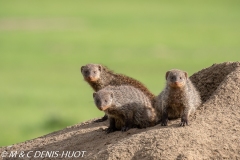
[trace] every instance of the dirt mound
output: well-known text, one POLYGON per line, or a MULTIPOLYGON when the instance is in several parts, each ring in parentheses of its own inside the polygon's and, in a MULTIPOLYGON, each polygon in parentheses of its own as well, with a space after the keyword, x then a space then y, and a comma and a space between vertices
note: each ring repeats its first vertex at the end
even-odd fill
MULTIPOLYGON (((197 87, 201 93, 201 97, 204 102, 198 111, 190 119, 190 125, 186 127, 178 127, 180 119, 171 121, 167 127, 163 127, 159 125, 144 129, 132 129, 124 133, 120 132, 116 132, 109 134, 102 132, 107 126, 109 122, 95 123, 91 120, 65 129, 51 134, 18 144, 12 146, 0 148, 0 153, 6 153, 11 154, 11 151, 24 151, 24 158, 28 159, 26 154, 29 153, 30 159, 66 159, 66 153, 75 153, 75 157, 67 159, 131 159, 135 160, 142 159, 240 159, 240 98, 240 63, 236 62, 226 62, 228 63, 217 64, 193 74, 190 78, 197 87), (45 151, 55 151, 54 155, 47 155, 45 151), (42 153, 43 158, 39 158, 39 153, 42 153), (86 151, 82 157, 82 151, 86 151)), ((19 158, 3 158, 6 159, 21 159, 19 158)))
MULTIPOLYGON (((240 63, 238 62, 225 62, 227 63, 215 64, 214 64, 210 67, 202 70, 192 75, 190 78, 193 83, 198 89, 200 92, 201 97, 203 102, 206 102, 210 97, 217 89, 222 83, 229 83, 225 81, 226 77, 231 73, 236 71, 240 66, 240 63)), ((227 91, 230 88, 226 88, 227 91)))

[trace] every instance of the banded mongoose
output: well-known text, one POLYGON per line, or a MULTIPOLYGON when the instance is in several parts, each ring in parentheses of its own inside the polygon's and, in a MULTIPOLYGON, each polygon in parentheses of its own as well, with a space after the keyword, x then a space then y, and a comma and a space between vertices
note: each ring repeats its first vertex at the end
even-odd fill
MULTIPOLYGON (((155 99, 155 95, 149 91, 146 86, 137 80, 122 74, 119 74, 115 73, 109 69, 105 66, 98 64, 88 64, 86 65, 81 67, 81 72, 85 80, 93 89, 96 92, 105 87, 109 85, 113 86, 128 85, 132 86, 140 90, 149 98, 153 105, 155 99)), ((107 119, 107 118, 106 114, 105 116, 95 122, 101 122, 107 119)))
POLYGON ((172 119, 181 118, 180 126, 183 126, 188 125, 188 121, 189 115, 195 112, 196 108, 200 106, 201 102, 201 99, 199 93, 194 86, 188 77, 188 76, 187 72, 176 69, 172 69, 174 70, 167 71, 165 76, 166 80, 166 85, 164 90, 157 96, 156 105, 157 112, 161 114, 161 125, 163 126, 167 126, 168 120, 168 119, 172 119))
POLYGON ((109 116, 110 124, 107 130, 107 133, 113 132, 117 130, 127 131, 131 128, 135 127, 139 128, 143 128, 155 125, 156 123, 156 114, 155 110, 152 106, 150 99, 140 90, 132 86, 124 85, 120 86, 108 86, 103 89, 97 92, 93 93, 94 102, 98 109, 105 112, 109 116))

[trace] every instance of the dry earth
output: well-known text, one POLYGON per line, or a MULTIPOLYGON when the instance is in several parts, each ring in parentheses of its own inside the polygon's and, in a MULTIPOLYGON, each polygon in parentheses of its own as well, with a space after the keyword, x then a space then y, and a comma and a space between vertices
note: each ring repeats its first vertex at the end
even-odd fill
POLYGON ((0 153, 11 153, 11 151, 24 151, 24 158, 19 158, 19 154, 14 158, 3 158, 5 159, 110 159, 121 159, 125 160, 130 159, 136 160, 143 159, 229 159, 240 159, 240 69, 240 62, 225 62, 227 63, 215 64, 194 74, 190 77, 201 93, 201 97, 204 103, 190 119, 190 125, 185 127, 178 127, 180 119, 171 121, 167 127, 163 127, 159 125, 145 129, 131 129, 125 133, 119 132, 115 132, 107 135, 103 130, 108 126, 108 122, 95 123, 91 120, 38 138, 10 146, 0 148, 0 153), (63 152, 72 151, 69 155, 70 157, 74 151, 76 158, 66 158, 64 154, 61 158, 63 152), (51 155, 51 158, 46 158, 46 152, 42 151, 60 151, 51 155), (39 152, 35 152, 41 150, 44 158, 34 158, 34 155, 39 156, 39 152), (26 157, 27 152, 31 158, 26 157), (86 151, 83 156, 83 152, 76 151, 86 151), (56 158, 53 157, 55 154, 56 158))

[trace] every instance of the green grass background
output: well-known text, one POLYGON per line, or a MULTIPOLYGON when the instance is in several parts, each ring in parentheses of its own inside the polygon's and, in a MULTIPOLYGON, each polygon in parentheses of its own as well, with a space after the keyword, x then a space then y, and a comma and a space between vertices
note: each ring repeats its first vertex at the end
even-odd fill
POLYGON ((31 1, 1 0, 0 5, 0 146, 10 145, 40 136, 95 117, 100 117, 104 114, 97 110, 92 99, 92 90, 83 79, 80 73, 80 67, 88 63, 101 63, 119 73, 123 73, 139 80, 145 84, 154 94, 158 94, 164 86, 164 76, 166 71, 173 68, 177 68, 188 71, 189 75, 213 64, 228 61, 240 61, 240 0, 188 1, 184 0, 162 1, 157 0, 143 1, 139 0, 131 1, 90 0, 86 1, 76 0, 39 0, 31 1))

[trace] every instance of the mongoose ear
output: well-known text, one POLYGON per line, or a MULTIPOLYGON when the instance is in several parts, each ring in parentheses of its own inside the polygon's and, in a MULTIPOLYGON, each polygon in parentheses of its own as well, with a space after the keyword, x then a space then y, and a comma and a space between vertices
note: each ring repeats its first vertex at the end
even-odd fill
POLYGON ((167 81, 168 74, 169 76, 170 71, 167 71, 165 77, 167 81))
POLYGON ((98 69, 101 73, 102 70, 102 66, 100 65, 98 65, 98 69))
POLYGON ((187 80, 188 76, 188 73, 186 72, 184 72, 184 74, 187 80))
POLYGON ((96 95, 96 92, 93 93, 93 99, 96 95))
POLYGON ((82 72, 85 66, 82 66, 81 68, 81 72, 82 72))

